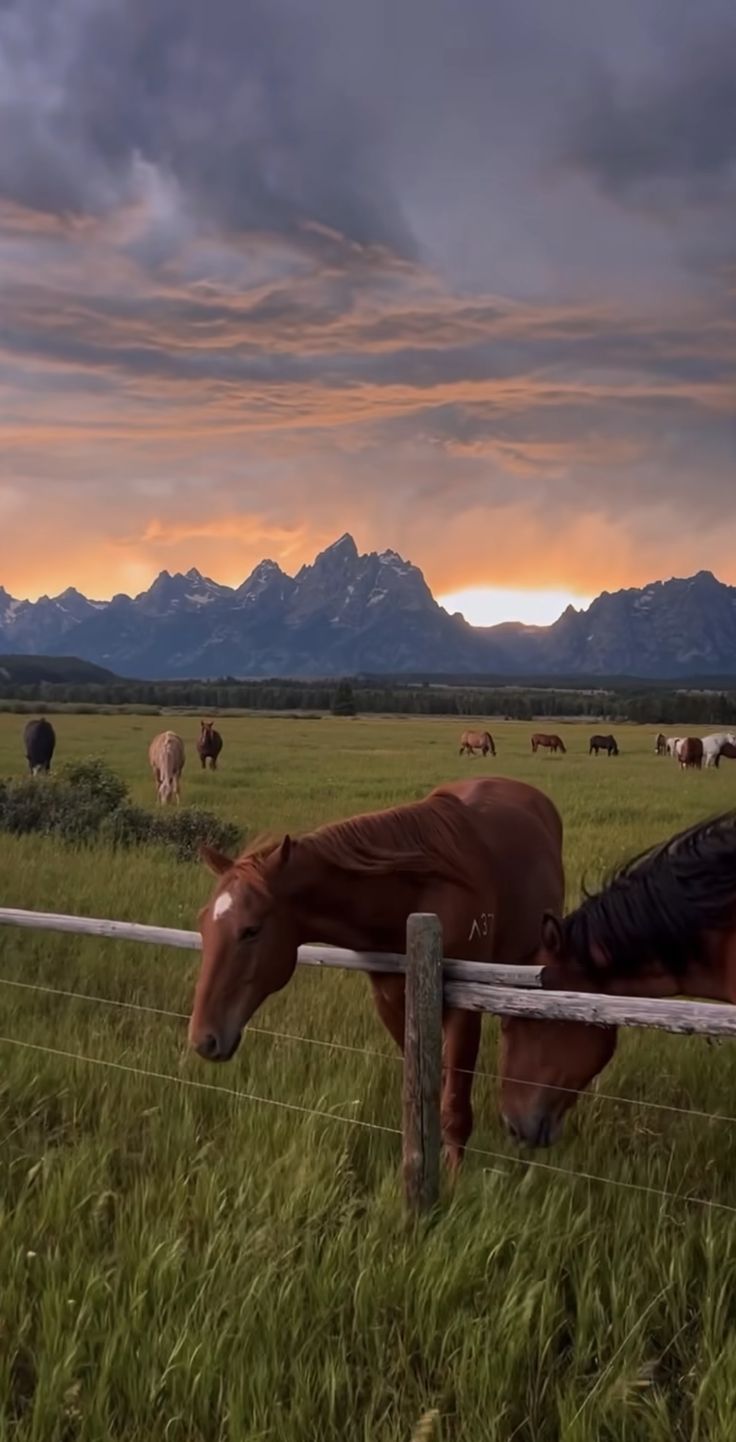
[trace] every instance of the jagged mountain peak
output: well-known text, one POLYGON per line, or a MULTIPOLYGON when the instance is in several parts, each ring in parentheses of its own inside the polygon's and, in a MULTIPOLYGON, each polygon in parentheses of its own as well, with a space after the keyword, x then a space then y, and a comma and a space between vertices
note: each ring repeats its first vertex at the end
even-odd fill
POLYGON ((585 611, 569 605, 552 627, 525 627, 512 622, 476 630, 438 605, 420 569, 392 549, 362 554, 347 532, 292 577, 270 558, 263 559, 236 590, 216 583, 193 566, 185 573, 162 570, 149 588, 133 598, 119 593, 111 602, 90 602, 72 585, 55 598, 43 597, 37 602, 16 601, 0 586, 0 650, 52 655, 74 654, 123 674, 163 678, 235 675, 335 675, 359 672, 482 672, 540 674, 620 674, 663 677, 736 674, 736 590, 720 582, 710 571, 599 595, 585 611))

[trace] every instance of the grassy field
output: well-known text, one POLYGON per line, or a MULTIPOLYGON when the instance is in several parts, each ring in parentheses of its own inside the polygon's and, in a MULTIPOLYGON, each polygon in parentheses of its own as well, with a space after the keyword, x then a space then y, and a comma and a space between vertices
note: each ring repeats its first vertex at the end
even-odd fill
MULTIPOLYGON (((736 1405, 736 1209, 736 1058, 728 1044, 627 1032, 595 1095, 580 1101, 559 1146, 530 1162, 505 1141, 495 1111, 495 1024, 487 1018, 476 1095, 478 1148, 437 1220, 414 1231, 404 1220, 398 1183, 399 1137, 351 1122, 399 1127, 400 1067, 371 1009, 365 977, 306 972, 263 1008, 231 1066, 213 1071, 185 1053, 183 1019, 33 990, 44 986, 186 1015, 197 963, 189 953, 0 930, 0 1239, 0 1441, 48 1442, 411 1442, 412 1437, 457 1442, 732 1442, 736 1405), (271 1031, 363 1048, 370 1055, 274 1036, 271 1031)), ((222 719, 225 751, 216 777, 195 770, 191 744, 183 795, 247 829, 303 829, 347 814, 421 796, 434 784, 490 764, 457 757, 457 721, 222 719)), ((588 727, 563 726, 568 755, 531 757, 528 725, 496 726, 497 771, 536 781, 558 802, 564 818, 570 900, 607 865, 705 813, 736 803, 736 767, 683 776, 671 760, 653 756, 654 730, 621 727, 619 759, 587 757, 588 727)), ((152 852, 93 854, 34 839, 1 837, 0 904, 191 926, 210 885, 205 872, 152 852)), ((145 753, 156 718, 59 716, 57 759, 101 755, 126 777, 136 800, 153 804, 145 753)), ((21 717, 0 716, 0 776, 22 771, 21 717)), ((194 717, 176 723, 189 744, 198 730, 194 717)))

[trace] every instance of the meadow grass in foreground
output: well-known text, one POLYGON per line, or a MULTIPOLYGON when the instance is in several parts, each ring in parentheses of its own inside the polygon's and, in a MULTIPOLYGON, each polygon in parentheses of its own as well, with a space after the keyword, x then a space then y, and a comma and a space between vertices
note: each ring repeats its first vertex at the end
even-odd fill
MULTIPOLYGON (((398 1182, 399 1136, 351 1123, 400 1126, 400 1064, 372 1011, 365 977, 307 971, 263 1008, 231 1066, 211 1070, 184 1051, 184 1019, 34 991, 35 984, 187 1014, 197 963, 189 953, 0 930, 0 1139, 3 1167, 0 1200, 0 1441, 257 1442, 409 1442, 422 1415, 435 1411, 426 1435, 449 1442, 731 1441, 736 1400, 736 1212, 686 1202, 689 1195, 736 1208, 736 1121, 703 1118, 697 1111, 736 1116, 736 1063, 730 1045, 628 1031, 594 1095, 581 1100, 560 1144, 530 1165, 504 1138, 496 1116, 493 1075, 477 1080, 475 1145, 493 1155, 471 1155, 457 1188, 434 1221, 413 1230, 404 1218, 398 1182), (268 1030, 364 1048, 378 1057, 268 1035, 268 1030), (332 1120, 232 1095, 236 1091, 334 1114, 332 1120)), ((528 725, 498 725, 496 763, 459 759, 457 721, 224 719, 222 770, 213 777, 194 769, 195 717, 175 723, 189 745, 183 795, 248 829, 299 830, 339 816, 420 796, 439 781, 486 768, 536 781, 554 797, 564 816, 570 900, 606 866, 697 817, 736 803, 736 768, 685 776, 653 751, 654 731, 621 727, 619 759, 587 757, 587 727, 563 727, 567 757, 530 756, 528 725)), ((191 926, 210 885, 205 871, 147 850, 101 854, 73 851, 42 839, 1 837, 0 903, 191 926)), ((145 750, 160 718, 55 716, 60 760, 96 753, 120 770, 138 802, 153 803, 145 750)), ((21 718, 1 716, 0 775, 22 771, 21 718)), ((493 1074, 496 1025, 487 1018, 480 1069, 493 1074)))

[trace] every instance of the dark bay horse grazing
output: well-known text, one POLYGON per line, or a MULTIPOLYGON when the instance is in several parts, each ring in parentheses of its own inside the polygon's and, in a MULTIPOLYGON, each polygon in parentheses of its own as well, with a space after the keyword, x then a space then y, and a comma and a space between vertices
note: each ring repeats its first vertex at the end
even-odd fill
POLYGON ((659 755, 663 755, 667 754, 667 738, 661 733, 659 733, 656 739, 655 746, 655 754, 659 755))
POLYGON ((467 754, 474 755, 476 751, 480 751, 483 756, 490 754, 495 757, 496 753, 495 743, 490 733, 467 730, 462 733, 459 755, 467 754))
POLYGON ((702 769, 703 761, 703 743, 701 739, 689 737, 680 742, 676 752, 681 769, 702 769))
POLYGON ((200 735, 196 743, 196 747, 201 763, 202 769, 206 769, 208 759, 210 763, 210 769, 215 770, 217 766, 217 761, 223 747, 223 742, 220 733, 216 730, 213 722, 202 721, 200 727, 200 735))
POLYGON ((558 751, 565 753, 566 748, 561 738, 556 734, 535 733, 531 739, 532 753, 536 753, 539 748, 545 748, 550 750, 554 753, 558 751))
MULTIPOLYGON (((219 878, 213 896, 200 915, 202 958, 189 1027, 190 1045, 207 1061, 227 1061, 235 1054, 244 1027, 267 997, 285 987, 294 972, 299 944, 317 942, 363 951, 404 953, 406 920, 411 912, 432 911, 441 919, 446 957, 522 963, 538 951, 544 910, 560 910, 564 892, 561 819, 553 803, 540 790, 519 781, 493 777, 443 784, 420 801, 324 826, 300 838, 254 845, 236 860, 204 848, 202 857, 219 878)), ((481 1031, 481 1014, 447 1007, 443 1021, 442 1131, 446 1158, 457 1166, 473 1126, 471 1090, 481 1031)), ((395 974, 369 974, 378 1014, 399 1047, 404 1042, 404 978, 395 974)))
MULTIPOLYGON (((686 829, 622 866, 606 885, 561 921, 551 915, 544 918, 541 947, 535 961, 542 966, 541 984, 545 989, 651 997, 685 996, 736 1003, 736 809, 724 815, 686 829)), ((559 1136, 565 1113, 575 1104, 577 1091, 585 1089, 614 1055, 618 1029, 574 1022, 502 1019, 501 1110, 509 1131, 530 1145, 549 1145, 559 1136)))
POLYGON ((24 729, 24 742, 25 752, 30 772, 33 776, 39 772, 49 772, 56 744, 56 735, 53 727, 47 719, 43 717, 28 722, 24 729))
POLYGON ((619 749, 617 743, 613 735, 595 735, 590 739, 589 754, 595 753, 597 755, 599 751, 606 751, 609 756, 619 756, 619 749))

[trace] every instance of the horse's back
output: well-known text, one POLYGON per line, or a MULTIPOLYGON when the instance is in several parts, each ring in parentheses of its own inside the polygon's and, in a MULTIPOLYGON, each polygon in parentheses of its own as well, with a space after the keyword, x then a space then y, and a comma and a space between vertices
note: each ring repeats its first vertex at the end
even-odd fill
POLYGON ((158 734, 151 743, 149 750, 149 759, 152 766, 167 775, 175 775, 183 768, 185 756, 184 745, 180 737, 171 730, 158 734))
POLYGON ((476 813, 498 819, 502 813, 512 812, 522 817, 533 816, 549 834, 557 844, 562 844, 563 824, 559 811, 549 796, 529 783, 511 778, 496 776, 488 776, 444 784, 434 790, 433 795, 452 794, 476 813))

